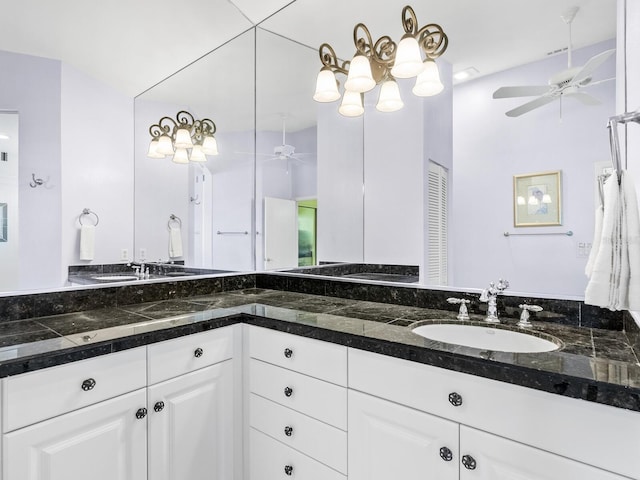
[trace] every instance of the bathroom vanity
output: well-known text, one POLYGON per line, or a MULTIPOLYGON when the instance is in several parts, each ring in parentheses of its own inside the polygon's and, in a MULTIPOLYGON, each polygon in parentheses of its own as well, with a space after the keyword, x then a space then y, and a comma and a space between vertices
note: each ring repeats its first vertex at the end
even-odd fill
POLYGON ((432 341, 410 331, 417 321, 455 321, 456 312, 252 287, 265 281, 255 278, 233 284, 246 288, 143 303, 124 303, 106 308, 12 321, 14 339, 25 338, 38 326, 58 335, 50 339, 1 347, 3 480, 86 478, 88 470, 94 480, 202 478, 229 479, 293 478, 354 480, 415 477, 439 479, 640 479, 640 370, 624 333, 534 321, 534 331, 560 339, 561 350, 539 353, 491 352, 432 341))

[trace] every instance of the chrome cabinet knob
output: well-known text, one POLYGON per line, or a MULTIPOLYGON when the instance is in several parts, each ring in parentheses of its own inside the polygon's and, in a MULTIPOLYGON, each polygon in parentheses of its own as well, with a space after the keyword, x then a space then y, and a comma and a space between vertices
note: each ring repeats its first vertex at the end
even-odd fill
POLYGON ((147 413, 147 409, 145 408, 139 408, 136 412, 136 418, 138 419, 142 419, 146 417, 147 413))
POLYGON ((287 358, 291 358, 293 354, 293 351, 289 348, 285 348, 284 352, 284 356, 287 358))
POLYGON ((476 461, 472 456, 468 455, 464 455, 462 458, 462 463, 465 468, 469 470, 475 470, 477 466, 476 461))
POLYGON ((154 404, 154 411, 156 412, 160 412, 164 409, 165 405, 163 401, 159 401, 154 404))
POLYGON ((293 472, 293 466, 289 465, 287 465, 284 467, 284 471, 286 475, 291 476, 293 472))
POLYGON ((287 397, 291 397, 293 393, 293 389, 290 387, 285 387, 284 392, 285 396, 287 397))
POLYGON ((440 456, 443 460, 448 462, 452 460, 453 458, 453 454, 451 450, 447 447, 441 447, 439 451, 440 456))
POLYGON ((453 392, 449 394, 448 399, 451 404, 452 405, 456 407, 461 406, 463 402, 462 396, 456 392, 453 392))
POLYGON ((81 386, 82 390, 84 391, 88 391, 92 390, 95 387, 96 383, 95 379, 91 378, 84 380, 81 386))
POLYGON ((194 356, 197 358, 198 358, 202 357, 203 353, 203 349, 198 347, 194 352, 194 356))
POLYGON ((284 428, 284 432, 286 436, 291 437, 293 433, 293 428, 291 426, 287 426, 284 428))

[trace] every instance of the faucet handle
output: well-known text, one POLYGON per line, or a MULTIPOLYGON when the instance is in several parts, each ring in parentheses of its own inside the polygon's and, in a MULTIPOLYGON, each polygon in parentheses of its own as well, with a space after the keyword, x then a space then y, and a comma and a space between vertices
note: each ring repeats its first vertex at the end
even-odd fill
POLYGON ((537 305, 520 304, 519 307, 522 311, 519 322, 517 324, 518 327, 524 328, 528 328, 533 326, 529 321, 531 311, 535 312, 539 312, 543 310, 543 308, 537 305))
POLYGON ((453 304, 460 304, 459 311, 457 318, 459 320, 469 320, 470 318, 468 314, 467 304, 469 304, 470 300, 462 298, 449 297, 447 300, 448 303, 453 304))

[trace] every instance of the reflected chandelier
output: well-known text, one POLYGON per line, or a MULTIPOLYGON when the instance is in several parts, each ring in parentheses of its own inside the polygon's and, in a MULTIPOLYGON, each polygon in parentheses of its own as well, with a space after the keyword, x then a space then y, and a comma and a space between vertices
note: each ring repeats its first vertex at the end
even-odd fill
POLYGON ((152 125, 149 129, 152 139, 150 143, 147 156, 151 158, 164 158, 171 155, 174 163, 186 164, 190 162, 207 162, 206 155, 218 155, 217 141, 214 136, 216 129, 215 123, 209 119, 195 120, 192 114, 186 111, 179 111, 174 120, 169 117, 162 117, 157 124, 152 125))
POLYGON ((381 84, 376 110, 390 112, 398 110, 404 106, 395 78, 408 78, 417 77, 412 92, 418 96, 431 96, 440 93, 444 89, 435 60, 447 50, 448 39, 442 28, 436 24, 429 24, 419 29, 415 11, 409 6, 405 6, 402 11, 402 23, 405 33, 397 45, 389 36, 382 36, 374 43, 367 27, 362 22, 355 25, 353 34, 356 52, 352 60, 340 63, 333 48, 325 42, 319 48, 320 61, 324 65, 318 74, 314 99, 319 102, 333 102, 341 98, 335 73, 346 74, 345 90, 339 110, 342 115, 352 117, 364 114, 363 93, 372 90, 377 84, 381 84), (423 62, 421 51, 426 55, 423 62))

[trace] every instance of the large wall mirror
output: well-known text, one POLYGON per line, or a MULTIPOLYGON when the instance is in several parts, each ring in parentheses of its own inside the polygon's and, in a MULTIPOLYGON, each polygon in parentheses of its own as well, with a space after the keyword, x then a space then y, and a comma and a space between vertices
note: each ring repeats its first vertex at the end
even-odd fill
MULTIPOLYGON (((420 265, 420 283, 458 288, 482 288, 501 277, 511 280, 512 290, 530 294, 582 296, 586 282, 584 269, 593 232, 593 213, 596 199, 595 176, 610 164, 605 120, 615 113, 615 54, 593 72, 591 85, 572 98, 570 94, 513 119, 504 113, 536 97, 493 100, 492 93, 502 86, 521 85, 545 86, 551 76, 567 69, 568 28, 561 16, 571 5, 580 7, 572 25, 573 66, 582 66, 594 56, 615 47, 616 2, 554 1, 536 2, 526 14, 512 2, 430 2, 414 5, 420 25, 431 22, 440 23, 450 37, 450 47, 439 63, 446 89, 440 96, 422 100, 411 96, 405 81, 400 83, 406 100, 404 110, 383 115, 374 110, 378 88, 365 95, 365 116, 349 120, 337 114, 337 104, 321 104, 302 112, 286 108, 307 104, 314 88, 308 69, 316 73, 321 67, 316 48, 327 41, 347 60, 353 53, 352 30, 357 21, 366 23, 375 39, 384 34, 401 37, 400 13, 405 2, 389 1, 374 14, 361 1, 333 7, 308 0, 298 0, 260 25, 269 32, 258 32, 258 83, 257 110, 289 117, 287 139, 315 127, 317 146, 317 260, 420 265), (562 224, 557 226, 514 227, 513 176, 561 170, 562 224), (437 246, 447 257, 434 260, 428 226, 429 176, 433 164, 440 168, 447 181, 447 243, 437 246), (452 74, 471 67, 479 71, 479 78, 458 82, 452 74), (286 61, 260 65, 261 57, 271 51, 286 61)), ((293 176, 286 200, 305 201, 304 179, 293 176)), ((257 257, 257 268, 272 269, 270 253, 257 257)), ((301 148, 308 146, 300 139, 301 148)))
POLYGON ((254 70, 255 30, 249 30, 135 98, 135 233, 133 258, 138 262, 174 263, 215 272, 254 270, 253 245, 254 137, 254 70), (163 117, 174 118, 180 111, 188 111, 196 120, 209 119, 215 123, 219 155, 206 155, 206 161, 177 164, 169 156, 165 158, 149 158, 147 154, 151 136, 148 129, 163 117))

